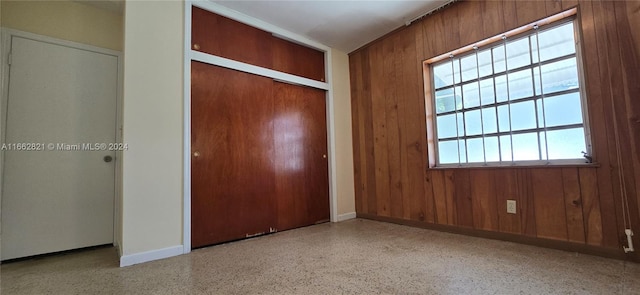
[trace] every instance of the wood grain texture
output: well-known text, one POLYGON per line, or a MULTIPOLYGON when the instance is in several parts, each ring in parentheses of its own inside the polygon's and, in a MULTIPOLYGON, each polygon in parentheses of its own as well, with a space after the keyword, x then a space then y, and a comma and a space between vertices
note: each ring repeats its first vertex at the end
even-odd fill
POLYGON ((521 1, 514 1, 516 5, 517 20, 520 25, 524 25, 545 17, 547 15, 545 5, 546 1, 533 1, 523 0, 521 1))
MULTIPOLYGON (((384 70, 381 75, 364 67, 384 68, 385 60, 377 57, 362 65, 363 83, 380 89, 383 94, 386 87, 394 88, 397 96, 400 143, 398 151, 401 165, 403 192, 403 210, 410 206, 409 217, 404 210, 402 219, 428 223, 431 217, 434 223, 521 235, 531 238, 553 239, 621 251, 623 232, 621 179, 626 185, 633 226, 640 229, 640 207, 637 184, 640 180, 640 135, 638 127, 640 79, 640 30, 636 30, 640 21, 640 5, 635 1, 603 1, 577 0, 506 1, 463 1, 456 3, 382 39, 361 50, 362 54, 373 56, 376 47, 385 42, 394 42, 394 61, 401 55, 402 62, 394 65, 393 83, 384 70), (423 99, 413 99, 414 92, 431 93, 429 66, 421 74, 419 62, 445 52, 526 24, 574 6, 579 6, 577 21, 581 62, 587 110, 585 114, 590 128, 591 151, 597 166, 560 168, 548 167, 543 168, 451 169, 425 169, 423 197, 417 200, 411 177, 422 173, 410 172, 415 159, 424 158, 426 163, 430 156, 427 141, 432 131, 431 118, 417 114, 430 107, 423 99), (509 198, 517 201, 517 214, 506 214, 506 202, 509 198), (425 78, 423 82, 409 83, 414 68, 425 78), (412 51, 416 52, 416 64, 407 63, 406 56, 412 51), (488 177, 494 181, 493 191, 482 183, 488 177), (406 36, 414 34, 414 49, 406 36), (408 146, 412 143, 419 143, 414 150, 408 146), (424 207, 425 216, 422 222, 420 213, 424 207), (481 20, 469 21, 479 15, 481 20), (618 158, 622 159, 620 172, 618 158), (422 135, 418 142, 417 131, 422 135), (620 147, 620 156, 615 152, 620 147)), ((390 175, 370 167, 379 163, 369 158, 366 170, 377 175, 371 182, 384 181, 389 184, 390 175)), ((388 130, 377 127, 364 139, 373 142, 382 136, 386 142, 388 130)), ((396 110, 386 108, 383 113, 369 112, 369 122, 378 122, 396 110)), ((383 195, 373 194, 373 201, 385 203, 383 195)), ((382 162, 389 167, 389 158, 382 162)), ((371 188, 381 186, 366 184, 371 188)), ((396 152, 388 150, 388 156, 396 152)))
POLYGON ((276 183, 277 223, 277 230, 285 230, 310 225, 329 220, 329 194, 327 148, 327 143, 325 91, 312 88, 273 81, 274 112, 273 121, 274 155, 273 161, 276 183))
POLYGON ((373 148, 375 160, 376 198, 377 214, 383 216, 391 216, 391 203, 389 181, 390 176, 389 171, 387 131, 386 106, 384 87, 385 83, 384 70, 384 62, 383 46, 380 42, 370 47, 370 52, 371 96, 373 131, 374 135, 373 142, 373 148))
POLYGON ((499 1, 482 1, 480 3, 482 14, 482 21, 483 25, 484 33, 483 37, 487 37, 497 35, 505 32, 505 23, 503 9, 503 2, 499 1))
POLYGON ((305 77, 310 79, 325 82, 325 75, 324 52, 320 51, 284 40, 273 36, 271 39, 272 44, 273 64, 273 69, 279 71, 299 76, 305 77))
POLYGON ((267 32, 210 12, 197 7, 193 7, 192 14, 192 49, 250 64, 267 68, 273 68, 272 45, 272 35, 267 32))
POLYGON ((585 234, 586 243, 590 245, 601 246, 603 242, 602 221, 601 216, 599 196, 596 170, 591 168, 579 168, 579 178, 582 202, 582 206, 585 234))
POLYGON ((494 171, 494 183, 498 185, 495 186, 496 200, 496 215, 499 222, 498 230, 501 232, 517 234, 522 233, 521 222, 523 212, 522 207, 521 194, 519 191, 517 174, 511 170, 502 169, 494 171), (507 200, 512 200, 516 201, 517 214, 507 213, 507 208, 506 204, 507 200))
POLYGON ((562 240, 567 240, 567 227, 565 203, 563 193, 563 185, 562 170, 545 168, 547 169, 535 169, 531 170, 531 174, 535 212, 536 228, 538 237, 562 240))
MULTIPOLYGON (((618 214, 621 210, 616 210, 614 196, 620 196, 619 189, 614 190, 619 182, 619 176, 617 172, 617 161, 615 137, 615 132, 611 102, 611 96, 610 85, 608 81, 609 69, 607 58, 607 36, 603 21, 602 12, 602 2, 582 1, 580 3, 581 11, 585 12, 584 22, 590 22, 589 15, 593 15, 592 25, 594 29, 595 40, 591 41, 595 48, 586 48, 587 52, 597 49, 593 55, 597 56, 598 66, 598 72, 595 72, 595 67, 587 73, 587 77, 596 77, 589 80, 594 83, 593 87, 590 87, 592 100, 600 102, 604 123, 605 121, 607 140, 603 142, 602 139, 593 143, 597 150, 599 146, 603 149, 599 155, 597 160, 603 163, 607 169, 600 169, 597 171, 603 227, 603 245, 609 247, 614 247, 614 245, 619 245, 618 232, 618 214), (593 14, 586 14, 589 10, 593 14)), ((585 34, 585 42, 588 42, 589 35, 585 34)))
POLYGON ((583 211, 580 184, 578 172, 578 168, 562 168, 562 176, 566 214, 567 234, 568 240, 572 242, 585 243, 585 233, 583 217, 583 211))
POLYGON ((460 30, 459 43, 460 44, 466 45, 478 42, 485 36, 483 28, 483 11, 481 2, 477 1, 471 1, 468 3, 464 3, 467 5, 460 5, 458 11, 459 28, 466 28, 460 30))
POLYGON ((456 195, 455 174, 455 170, 445 170, 444 175, 445 197, 447 213, 446 215, 447 219, 447 224, 452 225, 458 225, 456 195))
POLYGON ((439 224, 450 224, 448 219, 450 215, 447 205, 448 206, 444 172, 443 170, 432 170, 428 172, 433 191, 434 201, 434 206, 435 222, 439 224))
POLYGON ((425 35, 424 42, 424 55, 425 59, 433 57, 446 52, 447 48, 445 42, 446 37, 445 35, 443 17, 443 13, 441 12, 433 15, 427 18, 422 22, 423 26, 423 31, 425 35))
POLYGON ((398 98, 399 85, 402 78, 400 73, 396 71, 398 60, 395 51, 395 44, 399 42, 399 36, 396 34, 382 41, 383 77, 380 81, 383 88, 383 97, 380 97, 384 103, 386 138, 386 146, 388 173, 389 201, 391 217, 403 217, 403 191, 400 140, 401 137, 400 130, 401 125, 399 121, 398 98))
POLYGON ((473 227, 474 223, 473 218, 474 217, 471 190, 470 175, 470 171, 466 169, 458 169, 460 170, 451 171, 455 174, 453 183, 455 186, 454 200, 457 213, 457 224, 460 226, 469 227, 473 227))
POLYGON ((191 62, 192 74, 192 120, 191 143, 192 151, 200 153, 198 157, 192 156, 191 184, 192 190, 192 248, 243 238, 248 234, 269 232, 270 227, 276 227, 276 178, 272 165, 274 154, 273 123, 274 107, 270 91, 273 80, 262 77, 197 62, 191 62))
POLYGON ((498 220, 496 192, 494 172, 496 171, 488 170, 474 169, 476 170, 470 170, 470 176, 469 180, 471 187, 471 193, 473 212, 473 222, 474 228, 479 229, 495 231, 499 230, 498 220))

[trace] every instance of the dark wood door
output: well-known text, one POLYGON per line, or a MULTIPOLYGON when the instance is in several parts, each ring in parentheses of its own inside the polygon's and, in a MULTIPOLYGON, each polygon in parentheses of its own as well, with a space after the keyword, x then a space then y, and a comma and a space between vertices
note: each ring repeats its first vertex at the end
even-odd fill
POLYGON ((275 146, 277 201, 277 230, 284 230, 313 224, 329 220, 329 209, 327 143, 325 92, 321 90, 278 82, 274 82, 273 95, 275 102, 274 132, 275 146))
POLYGON ((329 220, 329 207, 325 91, 277 82, 267 78, 197 62, 192 62, 191 182, 192 186, 192 247, 199 247, 239 239, 258 234, 310 225, 329 220))
POLYGON ((276 190, 274 166, 274 135, 273 125, 274 107, 271 91, 273 83, 271 79, 192 61, 192 114, 191 139, 192 229, 192 247, 199 247, 242 238, 251 235, 267 232, 276 226, 276 190))

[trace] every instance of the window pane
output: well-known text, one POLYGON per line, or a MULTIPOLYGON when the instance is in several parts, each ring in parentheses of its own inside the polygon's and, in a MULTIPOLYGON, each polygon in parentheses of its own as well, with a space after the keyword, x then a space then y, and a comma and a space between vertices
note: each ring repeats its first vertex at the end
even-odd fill
POLYGON ((465 140, 459 140, 458 143, 459 143, 460 159, 460 163, 465 163, 467 162, 466 149, 466 144, 465 140))
POLYGON ((478 57, 479 69, 480 77, 484 77, 492 74, 493 72, 492 59, 491 52, 490 48, 485 50, 481 51, 478 53, 478 57))
POLYGON ((565 90, 579 88, 576 60, 575 57, 569 59, 563 60, 542 66, 542 91, 546 94, 565 90))
POLYGON ((550 127, 557 126, 583 123, 580 97, 578 92, 564 95, 548 97, 544 98, 544 108, 545 112, 546 126, 550 127))
POLYGON ((526 101, 523 102, 511 104, 511 127, 513 131, 528 129, 536 128, 536 121, 534 105, 534 101, 526 101))
POLYGON ((538 48, 537 38, 535 34, 529 37, 530 42, 531 54, 532 61, 533 63, 537 63, 538 61, 538 52, 537 48, 538 48))
POLYGON ((575 53, 575 47, 573 23, 569 21, 569 23, 539 33, 538 36, 539 40, 540 56, 541 61, 545 61, 554 58, 575 53))
POLYGON ((542 93, 541 85, 540 72, 540 67, 534 67, 533 69, 534 81, 534 85, 535 95, 541 95, 542 93))
POLYGON ((507 43, 506 47, 507 55, 507 66, 509 70, 515 69, 524 66, 529 65, 531 62, 529 48, 529 38, 521 38, 521 39, 513 41, 507 43))
POLYGON ((485 152, 486 162, 496 162, 500 161, 499 149, 498 142, 498 138, 496 137, 485 137, 484 143, 485 145, 485 152))
POLYGON ((458 163, 458 149, 457 140, 453 140, 451 141, 445 141, 439 142, 438 149, 439 155, 439 159, 441 164, 445 164, 458 163))
POLYGON ((465 113, 466 131, 466 135, 469 136, 482 134, 481 110, 473 110, 475 111, 470 111, 465 113))
POLYGON ((462 86, 463 92, 463 107, 465 108, 469 108, 476 107, 480 105, 478 82, 471 82, 473 83, 466 84, 462 86))
POLYGON ((575 129, 570 129, 550 131, 547 132, 548 150, 550 160, 557 159, 575 159, 582 158, 582 151, 586 151, 584 136, 584 128, 573 128, 575 129))
POLYGON ((538 138, 537 133, 527 133, 525 134, 515 134, 512 136, 513 144, 513 151, 514 161, 539 160, 538 138))
POLYGON ((547 149, 546 144, 546 132, 540 132, 539 134, 540 146, 541 158, 542 160, 546 160, 548 159, 546 149, 547 149))
POLYGON ((493 57, 494 70, 496 74, 497 73, 503 72, 507 69, 505 67, 506 65, 504 60, 505 58, 504 45, 499 45, 501 46, 497 46, 492 49, 493 57))
POLYGON ((496 97, 496 101, 499 102, 504 102, 508 100, 507 91, 506 75, 503 75, 495 77, 496 97))
POLYGON ((497 132, 496 110, 495 106, 490 108, 486 108, 482 109, 482 117, 483 129, 485 134, 493 133, 497 132))
POLYGON ((504 136, 500 136, 500 142, 501 160, 510 162, 512 161, 511 152, 511 139, 510 135, 506 135, 504 136))
POLYGON ((453 65, 454 79, 454 83, 456 83, 456 84, 461 82, 460 71, 460 60, 456 58, 452 60, 453 65))
POLYGON ((447 86, 452 85, 453 83, 452 68, 451 63, 444 63, 434 67, 434 85, 436 89, 447 86))
POLYGON ((460 61, 462 69, 462 82, 478 78, 477 77, 478 71, 477 67, 476 56, 475 54, 472 54, 460 59, 460 61))
POLYGON ((502 132, 506 132, 510 131, 509 105, 503 105, 497 107, 498 115, 498 119, 499 131, 502 132))
POLYGON ((457 136, 456 123, 456 114, 449 114, 451 115, 437 116, 437 126, 438 138, 448 138, 457 136))
POLYGON ((480 83, 480 87, 481 103, 482 105, 493 104, 495 101, 494 89, 493 84, 493 80, 494 79, 490 78, 489 79, 481 80, 480 83))
POLYGON ((533 82, 530 68, 524 70, 512 73, 509 73, 508 77, 509 83, 509 99, 512 100, 529 97, 533 95, 533 82))
POLYGON ((461 109, 462 103, 460 99, 461 95, 460 91, 460 87, 456 87, 452 88, 449 88, 435 92, 435 104, 436 114, 453 111, 456 109, 456 105, 459 103, 459 109, 461 109))
POLYGON ((468 162, 471 163, 476 163, 480 162, 480 163, 484 162, 484 154, 483 139, 481 138, 473 138, 475 139, 471 139, 467 140, 467 146, 468 162))

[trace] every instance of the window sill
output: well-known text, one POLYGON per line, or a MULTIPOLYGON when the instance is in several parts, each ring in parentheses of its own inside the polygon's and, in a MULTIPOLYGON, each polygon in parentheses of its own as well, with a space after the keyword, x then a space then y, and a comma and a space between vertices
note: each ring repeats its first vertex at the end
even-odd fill
POLYGON ((438 166, 428 167, 427 170, 444 170, 467 169, 530 169, 553 168, 597 168, 601 167, 601 163, 585 163, 583 164, 557 164, 535 165, 497 165, 475 166, 438 166))

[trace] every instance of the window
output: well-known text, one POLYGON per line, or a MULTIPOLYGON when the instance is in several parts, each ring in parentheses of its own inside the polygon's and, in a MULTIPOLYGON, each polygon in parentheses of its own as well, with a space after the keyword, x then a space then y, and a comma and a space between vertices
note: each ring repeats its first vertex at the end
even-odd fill
POLYGON ((533 25, 532 29, 514 36, 498 38, 498 41, 479 48, 474 46, 470 51, 459 56, 452 56, 431 65, 432 77, 432 116, 435 124, 433 140, 437 165, 446 166, 517 165, 585 163, 584 153, 588 153, 588 140, 580 79, 579 62, 576 47, 574 21, 566 21, 559 24, 551 24, 544 27, 533 25))

